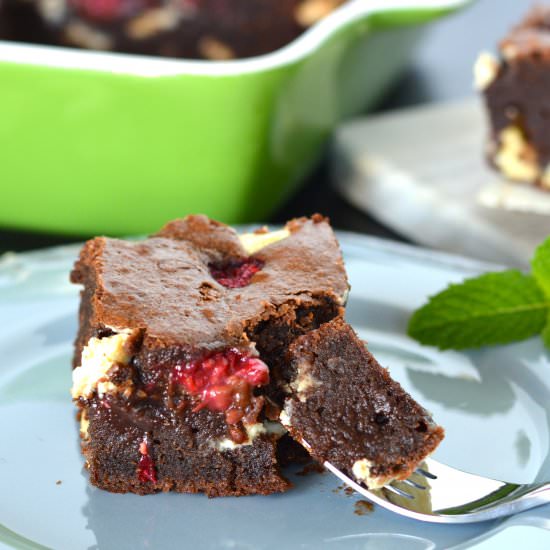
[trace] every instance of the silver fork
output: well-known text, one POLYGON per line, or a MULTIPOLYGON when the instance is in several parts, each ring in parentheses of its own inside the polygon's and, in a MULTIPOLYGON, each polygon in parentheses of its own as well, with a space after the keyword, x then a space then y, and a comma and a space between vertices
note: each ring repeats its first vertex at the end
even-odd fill
POLYGON ((514 514, 550 502, 550 483, 528 484, 516 484, 499 481, 464 472, 440 463, 432 459, 426 459, 407 480, 392 483, 374 491, 369 490, 346 475, 330 463, 325 461, 324 466, 346 484, 374 503, 401 515, 427 522, 444 523, 467 523, 485 521, 514 514))

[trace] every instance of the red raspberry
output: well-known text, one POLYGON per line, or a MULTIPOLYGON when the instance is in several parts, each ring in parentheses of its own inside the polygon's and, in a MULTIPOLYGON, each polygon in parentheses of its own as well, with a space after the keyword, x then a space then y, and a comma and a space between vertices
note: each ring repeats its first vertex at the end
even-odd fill
POLYGON ((234 348, 221 352, 217 352, 198 359, 178 364, 172 373, 172 380, 181 385, 192 395, 199 396, 200 400, 194 411, 204 408, 208 408, 215 411, 226 412, 226 421, 230 424, 234 424, 240 421, 243 417, 247 408, 253 400, 252 388, 265 385, 269 382, 269 370, 266 364, 258 358, 234 348))
POLYGON ((222 264, 212 264, 209 266, 211 275, 222 285, 228 288, 241 288, 247 286, 250 282, 253 276, 263 268, 266 263, 261 260, 256 258, 248 258, 244 259, 231 260, 222 264))
POLYGON ((140 457, 137 468, 138 478, 140 482, 144 483, 148 482, 157 483, 157 477, 154 462, 149 452, 149 448, 147 440, 147 436, 145 436, 139 447, 140 457))

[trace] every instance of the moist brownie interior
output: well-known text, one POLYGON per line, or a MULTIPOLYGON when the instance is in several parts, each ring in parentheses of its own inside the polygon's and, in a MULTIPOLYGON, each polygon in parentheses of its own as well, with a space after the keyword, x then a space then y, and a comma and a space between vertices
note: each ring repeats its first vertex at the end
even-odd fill
POLYGON ((286 400, 281 418, 292 436, 301 442, 320 463, 328 461, 351 477, 373 489, 377 489, 395 479, 406 479, 424 458, 432 452, 443 438, 443 429, 435 424, 429 414, 391 378, 387 370, 381 367, 349 325, 339 318, 327 323, 299 338, 290 347, 287 355, 295 373, 290 385, 291 394, 286 400))

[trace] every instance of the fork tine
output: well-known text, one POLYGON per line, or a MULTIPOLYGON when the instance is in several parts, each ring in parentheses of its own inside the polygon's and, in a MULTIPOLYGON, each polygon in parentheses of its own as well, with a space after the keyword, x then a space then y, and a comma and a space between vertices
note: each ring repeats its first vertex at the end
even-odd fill
POLYGON ((425 490, 428 488, 424 485, 422 485, 409 478, 401 481, 403 483, 420 490, 425 490))
POLYGON ((438 462, 428 457, 414 473, 426 477, 426 489, 422 490, 400 481, 396 481, 397 487, 387 484, 380 490, 370 490, 345 474, 329 462, 324 462, 325 467, 357 492, 376 504, 401 515, 432 523, 449 524, 469 523, 492 520, 520 512, 550 502, 550 483, 525 484, 521 485, 501 481, 469 473, 438 462), (427 479, 439 479, 431 487, 427 479))
POLYGON ((405 498, 413 500, 415 497, 412 495, 398 488, 391 485, 386 485, 385 484, 384 489, 397 495, 405 498))
POLYGON ((421 468, 417 468, 415 471, 415 472, 428 478, 433 480, 437 479, 437 476, 421 468))

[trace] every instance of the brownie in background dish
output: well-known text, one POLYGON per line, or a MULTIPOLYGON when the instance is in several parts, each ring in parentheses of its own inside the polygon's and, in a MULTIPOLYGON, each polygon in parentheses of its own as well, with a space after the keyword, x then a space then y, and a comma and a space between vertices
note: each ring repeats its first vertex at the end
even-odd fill
POLYGON ((34 43, 48 43, 51 38, 45 26, 36 9, 36 2, 29 0, 0 0, 0 39, 34 43))
MULTIPOLYGON (((198 58, 222 60, 255 56, 273 51, 289 43, 306 29, 321 19, 346 0, 100 0, 5 0, 16 11, 26 11, 28 20, 34 25, 37 18, 46 32, 39 34, 46 42, 96 50, 104 50, 182 58, 198 58)), ((8 37, 26 40, 30 33, 20 25, 20 14, 13 20, 14 26, 8 37)))
POLYGON ((475 71, 476 85, 483 94, 488 113, 491 128, 487 152, 490 163, 508 179, 537 185, 543 189, 550 190, 550 6, 539 6, 532 9, 523 21, 510 31, 508 35, 500 42, 497 56, 487 53, 481 54, 476 62, 475 71))

